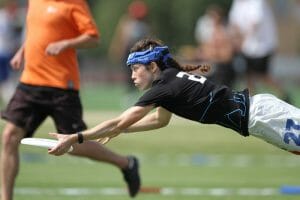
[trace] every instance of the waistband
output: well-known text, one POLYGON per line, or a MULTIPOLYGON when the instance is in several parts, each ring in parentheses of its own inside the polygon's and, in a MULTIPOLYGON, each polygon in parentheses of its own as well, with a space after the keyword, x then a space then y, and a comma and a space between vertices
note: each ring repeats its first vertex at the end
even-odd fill
POLYGON ((50 92, 63 92, 74 93, 78 94, 80 92, 77 90, 69 89, 65 89, 53 87, 43 86, 37 86, 33 85, 25 84, 21 82, 20 82, 17 87, 18 88, 25 91, 33 91, 50 92))

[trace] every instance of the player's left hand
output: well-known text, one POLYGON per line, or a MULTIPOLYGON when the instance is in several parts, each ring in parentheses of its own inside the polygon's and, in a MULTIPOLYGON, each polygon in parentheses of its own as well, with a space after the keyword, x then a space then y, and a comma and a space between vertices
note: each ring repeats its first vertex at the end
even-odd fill
POLYGON ((59 54, 63 51, 68 47, 68 42, 64 40, 63 41, 53 42, 55 43, 50 43, 47 47, 45 51, 46 54, 49 55, 54 56, 59 54))
POLYGON ((51 149, 48 150, 48 153, 54 155, 59 156, 64 154, 68 152, 69 152, 70 149, 72 145, 72 143, 71 139, 72 135, 67 135, 55 133, 50 133, 48 134, 58 139, 58 141, 59 141, 57 145, 51 149))
POLYGON ((112 138, 117 136, 118 135, 120 134, 115 134, 110 136, 100 138, 96 140, 98 142, 104 145, 105 144, 107 144, 112 138))

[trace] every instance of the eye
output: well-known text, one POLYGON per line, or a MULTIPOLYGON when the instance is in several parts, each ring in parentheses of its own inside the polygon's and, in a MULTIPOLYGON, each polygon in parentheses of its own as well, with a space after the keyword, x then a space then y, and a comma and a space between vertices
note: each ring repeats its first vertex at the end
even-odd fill
POLYGON ((136 72, 138 68, 137 66, 133 65, 131 68, 132 71, 136 72))

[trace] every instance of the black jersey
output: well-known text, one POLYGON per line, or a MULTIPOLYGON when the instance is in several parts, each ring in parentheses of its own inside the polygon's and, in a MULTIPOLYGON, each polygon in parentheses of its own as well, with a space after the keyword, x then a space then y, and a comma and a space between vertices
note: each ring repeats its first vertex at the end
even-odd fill
POLYGON ((154 81, 151 88, 141 97, 135 105, 138 106, 154 105, 156 107, 160 106, 175 114, 184 118, 203 123, 210 124, 218 124, 236 131, 244 136, 248 136, 249 94, 247 89, 241 92, 234 92, 226 86, 217 86, 204 77, 191 74, 172 68, 170 68, 163 71, 157 80, 154 81))

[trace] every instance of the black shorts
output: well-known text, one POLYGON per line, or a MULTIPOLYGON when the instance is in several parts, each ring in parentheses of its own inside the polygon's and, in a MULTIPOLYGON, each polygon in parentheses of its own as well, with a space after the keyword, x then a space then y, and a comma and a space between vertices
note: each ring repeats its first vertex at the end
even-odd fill
POLYGON ((262 57, 256 58, 252 58, 245 55, 242 56, 244 57, 246 64, 246 71, 247 73, 251 73, 265 75, 269 73, 270 63, 271 58, 273 54, 269 54, 269 55, 262 57))
POLYGON ((59 88, 33 86, 24 84, 19 84, 5 111, 1 112, 1 117, 6 120, 25 130, 26 133, 26 137, 31 137, 43 121, 49 116, 53 119, 58 133, 62 133, 66 134, 81 131, 87 128, 82 118, 82 107, 78 91, 58 89, 59 88))

